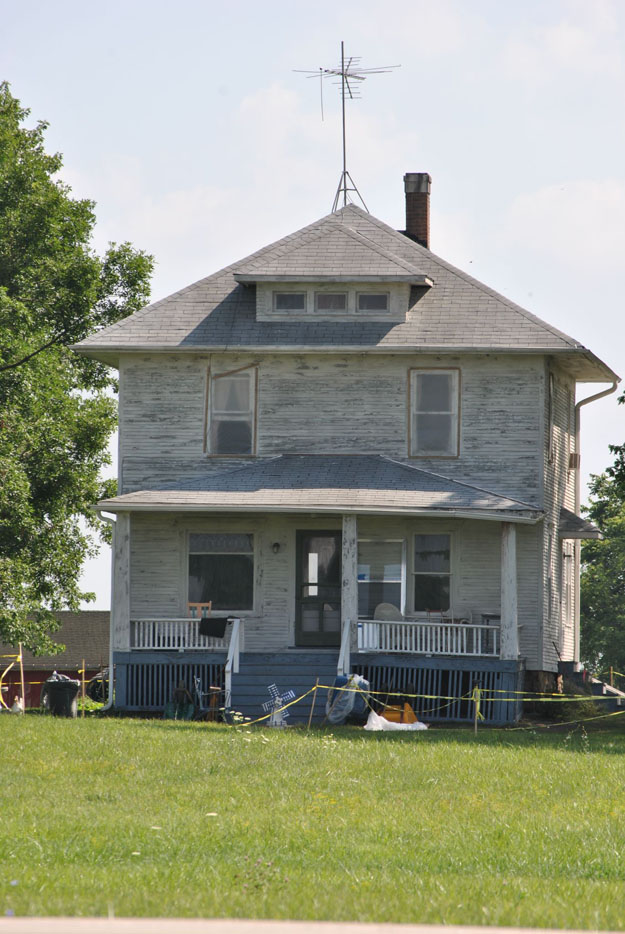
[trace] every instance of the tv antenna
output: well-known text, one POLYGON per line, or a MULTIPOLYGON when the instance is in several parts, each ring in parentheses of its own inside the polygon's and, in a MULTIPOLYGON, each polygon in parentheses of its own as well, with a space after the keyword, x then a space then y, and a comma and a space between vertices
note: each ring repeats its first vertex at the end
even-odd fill
POLYGON ((347 168, 346 145, 346 125, 345 106, 346 98, 353 99, 360 97, 359 84, 372 74, 386 73, 401 66, 397 65, 368 68, 362 68, 359 63, 362 57, 349 56, 346 60, 344 49, 344 42, 341 40, 341 60, 340 67, 332 68, 320 68, 316 71, 295 70, 311 77, 319 77, 321 90, 321 107, 323 120, 323 78, 335 78, 335 83, 341 87, 342 117, 342 144, 343 166, 341 175, 334 201, 332 211, 336 212, 341 201, 343 207, 352 201, 348 193, 352 192, 357 195, 366 211, 368 209, 347 168))

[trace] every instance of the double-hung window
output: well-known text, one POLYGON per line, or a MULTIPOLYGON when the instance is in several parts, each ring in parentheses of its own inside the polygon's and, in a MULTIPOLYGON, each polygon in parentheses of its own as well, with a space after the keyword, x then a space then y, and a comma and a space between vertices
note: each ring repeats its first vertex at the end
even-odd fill
POLYGON ((254 573, 254 556, 253 535, 237 533, 189 533, 188 601, 192 603, 212 603, 212 610, 225 610, 229 611, 253 609, 254 573))
POLYGON ((373 541, 361 540, 358 544, 358 618, 374 618, 376 608, 381 604, 390 604, 402 613, 402 586, 403 540, 373 541))
POLYGON ((414 539, 413 572, 413 608, 415 613, 434 612, 446 612, 450 607, 451 579, 451 536, 447 534, 415 534, 414 539))
POLYGON ((209 436, 209 454, 244 455, 254 454, 255 443, 256 368, 249 368, 235 372, 214 375, 211 381, 210 391, 209 436))
POLYGON ((459 447, 459 371, 454 369, 415 369, 411 371, 410 388, 410 455, 415 456, 457 456, 459 447))

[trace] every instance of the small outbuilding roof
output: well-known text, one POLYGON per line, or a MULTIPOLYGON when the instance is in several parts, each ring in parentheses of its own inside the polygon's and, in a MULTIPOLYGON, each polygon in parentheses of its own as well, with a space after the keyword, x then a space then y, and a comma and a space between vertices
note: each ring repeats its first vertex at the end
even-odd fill
MULTIPOLYGON (((87 669, 98 668, 102 665, 107 666, 109 659, 109 640, 110 610, 83 610, 78 612, 60 611, 54 614, 61 624, 59 630, 52 634, 53 641, 65 645, 65 650, 57 655, 49 656, 36 656, 25 650, 23 654, 23 665, 27 670, 62 671, 71 670, 75 672, 85 659, 87 669)), ((0 654, 17 653, 17 646, 0 645, 0 654)))
POLYGON ((425 515, 436 516, 443 515, 522 522, 537 522, 543 513, 534 506, 482 489, 443 477, 425 470, 378 455, 280 455, 272 458, 260 458, 243 467, 207 474, 205 478, 168 489, 136 491, 101 501, 97 508, 106 511, 202 511, 208 508, 212 511, 298 512, 425 515))

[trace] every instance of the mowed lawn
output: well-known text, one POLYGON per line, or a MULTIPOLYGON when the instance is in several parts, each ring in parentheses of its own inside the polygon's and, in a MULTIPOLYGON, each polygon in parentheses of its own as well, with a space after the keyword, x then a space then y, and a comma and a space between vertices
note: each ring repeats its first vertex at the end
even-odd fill
POLYGON ((0 814, 1 834, 0 914, 248 917, 512 925, 618 929, 625 923, 625 718, 617 717, 585 734, 580 728, 555 732, 480 731, 441 729, 413 735, 369 734, 355 728, 305 732, 123 719, 63 720, 1 716, 0 814))

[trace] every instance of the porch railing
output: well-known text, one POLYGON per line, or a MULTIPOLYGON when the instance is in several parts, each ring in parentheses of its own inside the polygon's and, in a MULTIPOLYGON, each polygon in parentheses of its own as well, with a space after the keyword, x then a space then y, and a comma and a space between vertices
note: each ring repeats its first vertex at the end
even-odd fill
POLYGON ((188 649, 209 650, 226 650, 228 646, 228 638, 227 634, 222 638, 204 636, 199 633, 200 619, 180 618, 156 619, 146 619, 135 619, 131 621, 131 649, 148 649, 155 650, 162 649, 183 651, 188 649))
POLYGON ((358 620, 358 652, 406 653, 430 656, 441 655, 462 656, 499 657, 499 643, 500 629, 499 625, 457 622, 386 621, 358 620))

